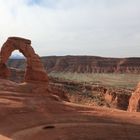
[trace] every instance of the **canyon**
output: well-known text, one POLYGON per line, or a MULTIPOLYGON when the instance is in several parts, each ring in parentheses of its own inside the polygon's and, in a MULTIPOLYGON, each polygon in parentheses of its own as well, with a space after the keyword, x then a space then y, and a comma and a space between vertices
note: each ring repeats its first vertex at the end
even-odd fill
MULTIPOLYGON (((41 59, 44 66, 48 73, 54 72, 69 73, 67 72, 76 73, 85 73, 83 74, 90 73, 114 73, 127 74, 125 73, 132 74, 139 74, 140 67, 140 58, 108 58, 89 56, 63 56, 59 57, 55 56, 52 56, 48 57, 42 57, 41 59), (99 70, 95 71, 96 67, 99 70), (114 69, 112 69, 113 67, 114 65, 114 69)), ((114 108, 118 109, 127 110, 127 109, 129 105, 129 101, 134 87, 120 88, 114 87, 116 88, 114 88, 100 84, 96 85, 95 83, 89 84, 85 84, 81 82, 76 82, 67 80, 60 78, 56 78, 52 76, 48 78, 50 79, 51 86, 57 88, 55 89, 60 89, 69 96, 70 101, 74 103, 83 104, 91 106, 93 105, 100 106, 105 106, 110 108, 114 108)), ((11 69, 12 76, 11 74, 10 80, 17 82, 21 82, 23 80, 25 65, 26 67, 26 60, 24 59, 9 59, 7 64, 9 67, 13 67, 11 69)), ((140 105, 138 103, 134 106, 139 106, 134 108, 136 109, 135 110, 139 111, 140 105)))

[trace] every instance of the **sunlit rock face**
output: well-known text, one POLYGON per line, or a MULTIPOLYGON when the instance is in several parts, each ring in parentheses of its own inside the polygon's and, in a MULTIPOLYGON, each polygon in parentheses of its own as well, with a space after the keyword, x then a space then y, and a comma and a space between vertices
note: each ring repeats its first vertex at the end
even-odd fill
POLYGON ((6 64, 6 63, 8 59, 11 55, 13 51, 18 50, 26 57, 27 61, 27 65, 25 73, 24 80, 26 82, 48 82, 48 77, 46 71, 43 66, 38 55, 35 52, 31 45, 31 41, 27 39, 16 37, 9 37, 5 43, 3 45, 1 49, 0 56, 0 78, 4 78, 4 79, 9 77, 10 73, 10 71, 6 64))

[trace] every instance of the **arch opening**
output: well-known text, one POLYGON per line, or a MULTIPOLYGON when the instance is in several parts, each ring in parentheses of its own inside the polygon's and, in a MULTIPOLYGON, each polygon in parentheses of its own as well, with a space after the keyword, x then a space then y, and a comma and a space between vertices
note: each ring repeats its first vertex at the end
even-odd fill
POLYGON ((10 74, 8 78, 9 80, 19 83, 25 82, 24 81, 25 70, 27 66, 26 62, 27 64, 26 60, 27 61, 25 56, 18 50, 14 50, 11 54, 11 55, 8 59, 6 63, 7 66, 10 70, 10 74))

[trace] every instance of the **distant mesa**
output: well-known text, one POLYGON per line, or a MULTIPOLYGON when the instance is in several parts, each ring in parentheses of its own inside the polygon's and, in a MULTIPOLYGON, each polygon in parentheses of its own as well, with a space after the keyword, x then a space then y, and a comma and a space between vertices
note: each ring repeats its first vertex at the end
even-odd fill
MULTIPOLYGON (((135 58, 109 58, 93 56, 48 56, 44 57, 41 57, 42 62, 47 72, 68 72, 75 73, 73 72, 80 73, 127 73, 136 74, 140 74, 140 59, 139 57, 135 58)), ((9 66, 12 67, 20 69, 24 67, 22 66, 25 66, 25 61, 21 60, 16 59, 18 60, 9 60, 8 63, 9 66)))
POLYGON ((10 71, 6 64, 6 63, 8 59, 11 55, 13 51, 18 50, 26 57, 27 61, 27 66, 26 68, 24 81, 27 82, 35 82, 33 81, 40 82, 48 82, 48 77, 46 71, 43 66, 38 55, 35 52, 31 45, 31 41, 30 40, 18 37, 9 37, 5 43, 3 45, 0 52, 0 78, 8 78, 10 74, 10 71))

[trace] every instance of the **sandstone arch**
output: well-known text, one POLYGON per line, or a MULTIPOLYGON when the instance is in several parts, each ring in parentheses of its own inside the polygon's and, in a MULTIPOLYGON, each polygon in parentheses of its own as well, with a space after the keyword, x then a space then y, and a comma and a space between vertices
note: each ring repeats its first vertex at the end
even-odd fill
POLYGON ((137 112, 139 110, 140 96, 140 82, 137 86, 135 91, 133 92, 131 97, 130 98, 129 102, 128 111, 133 112, 137 112))
POLYGON ((9 37, 5 43, 3 45, 0 52, 0 78, 8 78, 8 77, 10 74, 10 72, 7 66, 6 67, 6 63, 8 59, 13 51, 18 50, 26 57, 27 61, 27 66, 26 68, 24 81, 27 82, 34 82, 32 81, 41 82, 48 82, 48 79, 47 74, 41 62, 39 57, 35 52, 31 45, 31 41, 30 40, 18 37, 9 37))

